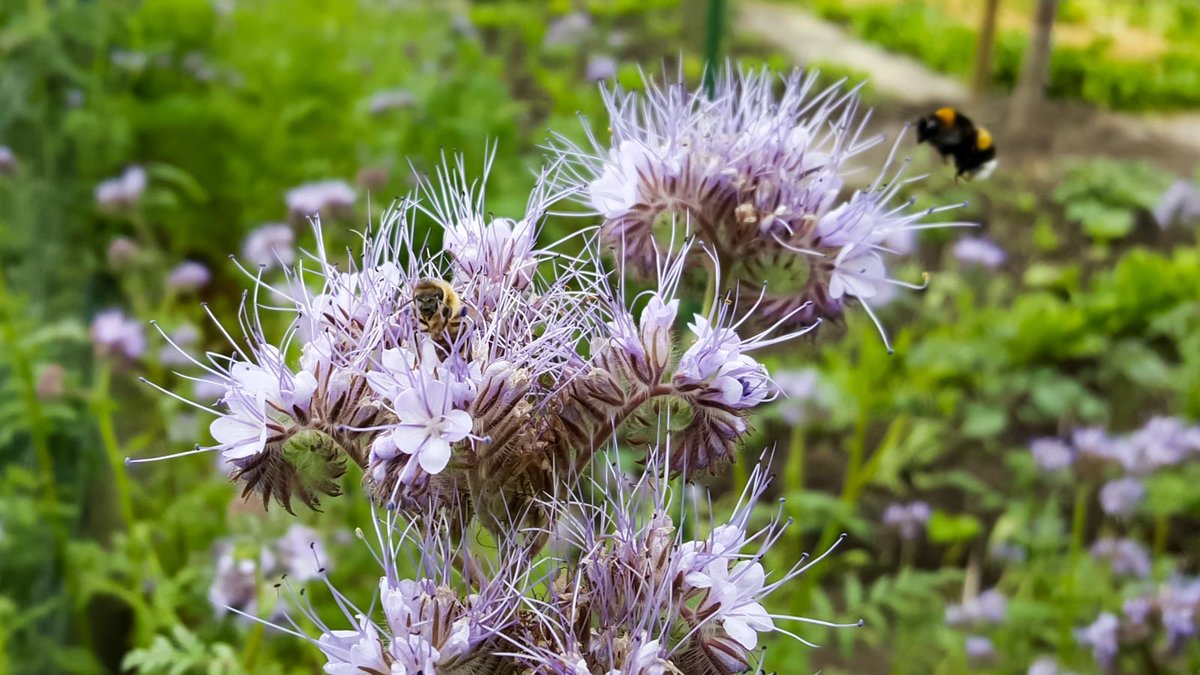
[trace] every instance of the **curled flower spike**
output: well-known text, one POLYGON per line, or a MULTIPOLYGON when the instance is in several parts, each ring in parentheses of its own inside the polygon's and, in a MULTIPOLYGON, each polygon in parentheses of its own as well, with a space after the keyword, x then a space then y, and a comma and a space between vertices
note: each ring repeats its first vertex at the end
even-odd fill
POLYGON ((638 272, 651 273, 675 223, 685 223, 721 262, 727 273, 726 286, 748 290, 769 283, 756 320, 768 325, 787 317, 793 327, 841 317, 846 300, 855 299, 870 311, 868 303, 890 285, 922 287, 888 278, 884 261, 892 242, 918 229, 966 225, 962 223, 922 223, 924 218, 946 209, 911 210, 912 202, 895 204, 900 189, 917 179, 904 178, 907 158, 893 171, 899 138, 878 176, 865 188, 842 197, 856 157, 885 139, 863 136, 869 113, 861 114, 857 90, 843 91, 840 84, 818 91, 816 73, 794 72, 782 79, 782 93, 776 95, 778 80, 768 71, 736 70, 730 66, 718 74, 714 96, 685 87, 679 76, 662 84, 646 77, 644 93, 602 88, 612 135, 602 140, 589 133, 589 145, 583 148, 560 136, 550 149, 565 164, 560 179, 576 188, 585 203, 604 219, 599 236, 638 272))

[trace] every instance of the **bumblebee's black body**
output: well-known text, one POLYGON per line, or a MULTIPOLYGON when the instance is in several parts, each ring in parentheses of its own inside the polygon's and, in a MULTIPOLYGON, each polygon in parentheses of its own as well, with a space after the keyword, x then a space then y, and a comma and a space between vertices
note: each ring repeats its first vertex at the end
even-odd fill
POLYGON ((956 177, 972 177, 988 168, 990 163, 994 162, 996 153, 990 134, 986 129, 977 126, 967 117, 953 108, 942 108, 917 120, 917 139, 919 143, 928 143, 934 147, 943 158, 953 157, 957 171, 956 177))

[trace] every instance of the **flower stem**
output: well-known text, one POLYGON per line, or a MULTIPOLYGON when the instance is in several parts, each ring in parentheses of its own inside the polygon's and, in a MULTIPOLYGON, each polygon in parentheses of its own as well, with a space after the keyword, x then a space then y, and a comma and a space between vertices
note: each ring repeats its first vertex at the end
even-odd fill
POLYGON ((113 476, 114 486, 117 492, 118 505, 124 525, 132 533, 135 520, 131 489, 126 466, 116 434, 112 415, 114 404, 109 394, 109 386, 111 378, 111 365, 107 360, 103 360, 98 364, 91 403, 100 436, 113 476))
POLYGON ((639 408, 653 398, 670 394, 674 390, 668 385, 658 385, 633 396, 617 414, 611 417, 609 421, 593 435, 589 447, 579 454, 576 459, 576 472, 581 473, 590 463, 592 458, 600 447, 609 440, 623 422, 639 408))
POLYGON ((804 427, 800 423, 792 426, 790 432, 788 449, 787 488, 789 492, 803 492, 805 486, 804 427))
POLYGON ((708 0, 706 19, 705 44, 705 63, 704 86, 709 99, 715 98, 715 88, 716 72, 720 55, 720 48, 721 38, 724 31, 725 8, 726 0, 708 0))
POLYGON ((733 461, 733 471, 734 489, 732 492, 735 498, 742 493, 748 482, 748 476, 745 458, 740 456, 740 448, 735 447, 733 461))
POLYGON ((1153 543, 1153 554, 1155 558, 1162 556, 1165 551, 1169 536, 1169 517, 1165 515, 1160 515, 1155 518, 1154 524, 1153 543))
POLYGON ((15 322, 18 311, 13 305, 14 300, 9 296, 4 276, 0 273, 0 321, 3 327, 3 341, 25 404, 31 442, 38 462, 45 515, 54 525, 55 537, 61 553, 65 548, 67 535, 59 517, 56 474, 53 457, 50 450, 48 431, 37 394, 36 383, 31 360, 20 343, 15 322))

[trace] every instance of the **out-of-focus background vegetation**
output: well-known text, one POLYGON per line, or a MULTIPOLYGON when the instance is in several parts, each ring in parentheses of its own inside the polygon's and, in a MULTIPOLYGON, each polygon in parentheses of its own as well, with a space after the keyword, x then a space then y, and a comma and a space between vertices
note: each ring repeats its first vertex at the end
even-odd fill
MULTIPOLYGON (((488 190, 496 213, 519 213, 550 129, 579 137, 579 113, 603 128, 598 80, 641 87, 640 69, 681 68, 698 82, 703 65, 706 0, 461 1, 379 0, 7 0, 0 16, 0 673, 307 673, 321 670, 318 650, 222 610, 226 604, 269 617, 278 605, 271 583, 285 570, 303 579, 308 558, 297 523, 317 529, 334 582, 366 605, 379 574, 353 529, 371 520, 352 478, 323 514, 268 512, 241 501, 210 454, 126 469, 123 458, 182 452, 206 437, 207 418, 138 382, 141 376, 186 391, 195 372, 171 361, 149 319, 194 349, 222 349, 223 337, 201 307, 232 317, 246 281, 228 254, 255 257, 254 232, 291 232, 301 250, 314 244, 310 229, 289 212, 288 191, 319 181, 291 197, 321 204, 331 245, 341 245, 450 151, 480 167, 488 142, 499 144, 488 190)), ((894 137, 906 123, 942 104, 956 104, 994 131, 1001 167, 989 181, 958 182, 928 147, 905 148, 929 178, 909 190, 924 206, 967 201, 955 217, 980 223, 980 230, 922 231, 897 277, 933 272, 928 287, 878 308, 897 348, 891 357, 861 311, 811 344, 765 357, 792 396, 757 418, 754 447, 777 447, 778 492, 796 523, 784 551, 791 558, 848 531, 847 543, 805 580, 776 594, 772 610, 837 620, 867 619, 863 630, 800 631, 825 646, 814 652, 781 635, 768 643, 771 666, 782 673, 1023 673, 1038 659, 1053 658, 1065 672, 1099 672, 1086 626, 1138 597, 1178 600, 1200 561, 1200 464, 1194 452, 1139 478, 1146 494, 1113 516, 1100 488, 1121 474, 1112 468, 1040 470, 1030 442, 1096 425, 1115 436, 1137 431, 1157 416, 1200 419, 1200 254, 1194 181, 1200 164, 1200 6, 1191 0, 811 0, 775 3, 730 2, 722 27, 724 53, 748 64, 819 66, 829 82, 847 76, 876 108, 871 127, 894 137), (1150 561, 1124 570, 1102 554, 1105 539, 1125 538, 1150 561), (1038 56, 1038 10, 1051 6, 1053 47, 1038 56)), ((1123 628, 1114 669, 1131 673, 1200 673, 1200 647, 1150 618, 1136 635, 1123 628)), ((555 239, 579 221, 551 221, 544 236, 555 239)))

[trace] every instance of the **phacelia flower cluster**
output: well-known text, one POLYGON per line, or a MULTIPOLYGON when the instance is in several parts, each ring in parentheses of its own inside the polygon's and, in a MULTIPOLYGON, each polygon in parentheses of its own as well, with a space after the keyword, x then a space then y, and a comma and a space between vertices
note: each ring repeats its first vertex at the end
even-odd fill
MULTIPOLYGON (((902 185, 901 169, 842 199, 847 160, 877 141, 861 141, 856 98, 835 88, 813 93, 815 77, 791 76, 776 99, 770 75, 726 72, 713 100, 679 86, 650 84, 645 98, 608 92, 615 146, 599 156, 564 148, 537 178, 522 214, 496 215, 487 209, 482 177, 469 176, 460 159, 446 163, 376 220, 344 255, 327 250, 318 219, 353 203, 353 193, 337 185, 305 186, 288 195, 289 209, 315 223, 316 249, 297 256, 286 226, 264 226, 245 243, 243 270, 252 281, 233 329, 211 317, 230 348, 187 358, 198 401, 171 394, 212 416, 209 442, 192 452, 217 452, 244 493, 291 508, 340 494, 342 475, 353 468, 384 515, 378 529, 383 577, 374 611, 358 609, 333 589, 345 622, 328 627, 298 593, 287 603, 321 630, 311 641, 328 657, 328 673, 740 673, 760 668, 760 636, 791 622, 829 624, 770 612, 766 598, 817 561, 769 571, 761 559, 787 527, 777 512, 766 526, 750 526, 752 508, 767 487, 765 469, 755 469, 732 519, 700 535, 670 483, 720 471, 736 460, 754 409, 779 397, 780 389, 758 356, 760 350, 805 334, 851 299, 868 300, 889 283, 883 263, 888 237, 917 227, 925 215, 891 203, 902 185), (539 235, 552 205, 578 196, 595 205, 604 222, 547 245, 539 235), (732 279, 701 311, 685 314, 685 278, 699 265, 732 279), (766 264, 801 274, 792 290, 746 281, 766 264), (494 545, 486 555, 466 543, 483 528, 494 545), (618 458, 642 467, 631 477, 615 468, 618 458), (614 246, 624 257, 613 266, 606 257, 614 246), (287 324, 278 340, 264 327, 287 324), (627 270, 642 274, 634 289, 627 270)), ((189 350, 159 331, 183 355, 189 350)))
POLYGON ((481 195, 460 165, 445 167, 420 195, 387 212, 356 258, 340 266, 321 248, 275 286, 247 268, 257 285, 242 308, 243 340, 230 339, 234 352, 194 361, 205 379, 225 386, 219 409, 195 404, 216 416, 209 429, 216 443, 204 448, 221 452, 247 490, 290 507, 293 497, 314 508, 322 495, 338 494, 337 480, 351 461, 363 469, 377 503, 416 509, 447 503, 466 505, 489 528, 524 509, 533 520, 543 517, 535 499, 586 468, 593 453, 614 437, 637 438, 653 433, 648 412, 666 404, 688 410, 690 419, 679 429, 671 468, 687 476, 727 466, 748 429, 747 412, 776 396, 776 389, 753 351, 800 334, 774 328, 749 334, 742 328, 758 303, 722 302, 708 315, 696 315, 689 325, 690 339, 676 330, 679 282, 695 240, 681 242, 677 253, 658 260, 655 289, 630 297, 622 279, 606 271, 595 245, 572 257, 537 246, 537 233, 548 206, 562 196, 544 175, 520 219, 488 215, 481 195), (294 327, 277 346, 262 335, 259 312, 278 305, 283 297, 294 327), (444 230, 442 249, 432 250, 417 242, 418 218, 444 230), (297 363, 283 357, 299 342, 297 363))
POLYGON ((752 72, 727 69, 718 76, 713 97, 677 82, 647 82, 644 94, 605 88, 610 133, 581 147, 562 139, 553 150, 571 166, 570 179, 583 186, 581 197, 603 220, 599 238, 637 271, 649 273, 670 247, 671 232, 686 226, 722 264, 710 270, 722 287, 757 296, 767 286, 755 318, 768 325, 783 319, 793 326, 841 317, 846 302, 853 299, 866 304, 891 285, 913 286, 888 278, 885 258, 893 253, 887 242, 901 232, 956 223, 922 224, 924 218, 943 209, 911 210, 912 202, 896 203, 899 191, 911 180, 904 177, 907 160, 893 170, 897 144, 877 178, 844 198, 854 158, 884 140, 881 136, 863 137, 865 123, 856 94, 835 86, 818 91, 816 74, 794 73, 781 81, 768 71, 752 72))

